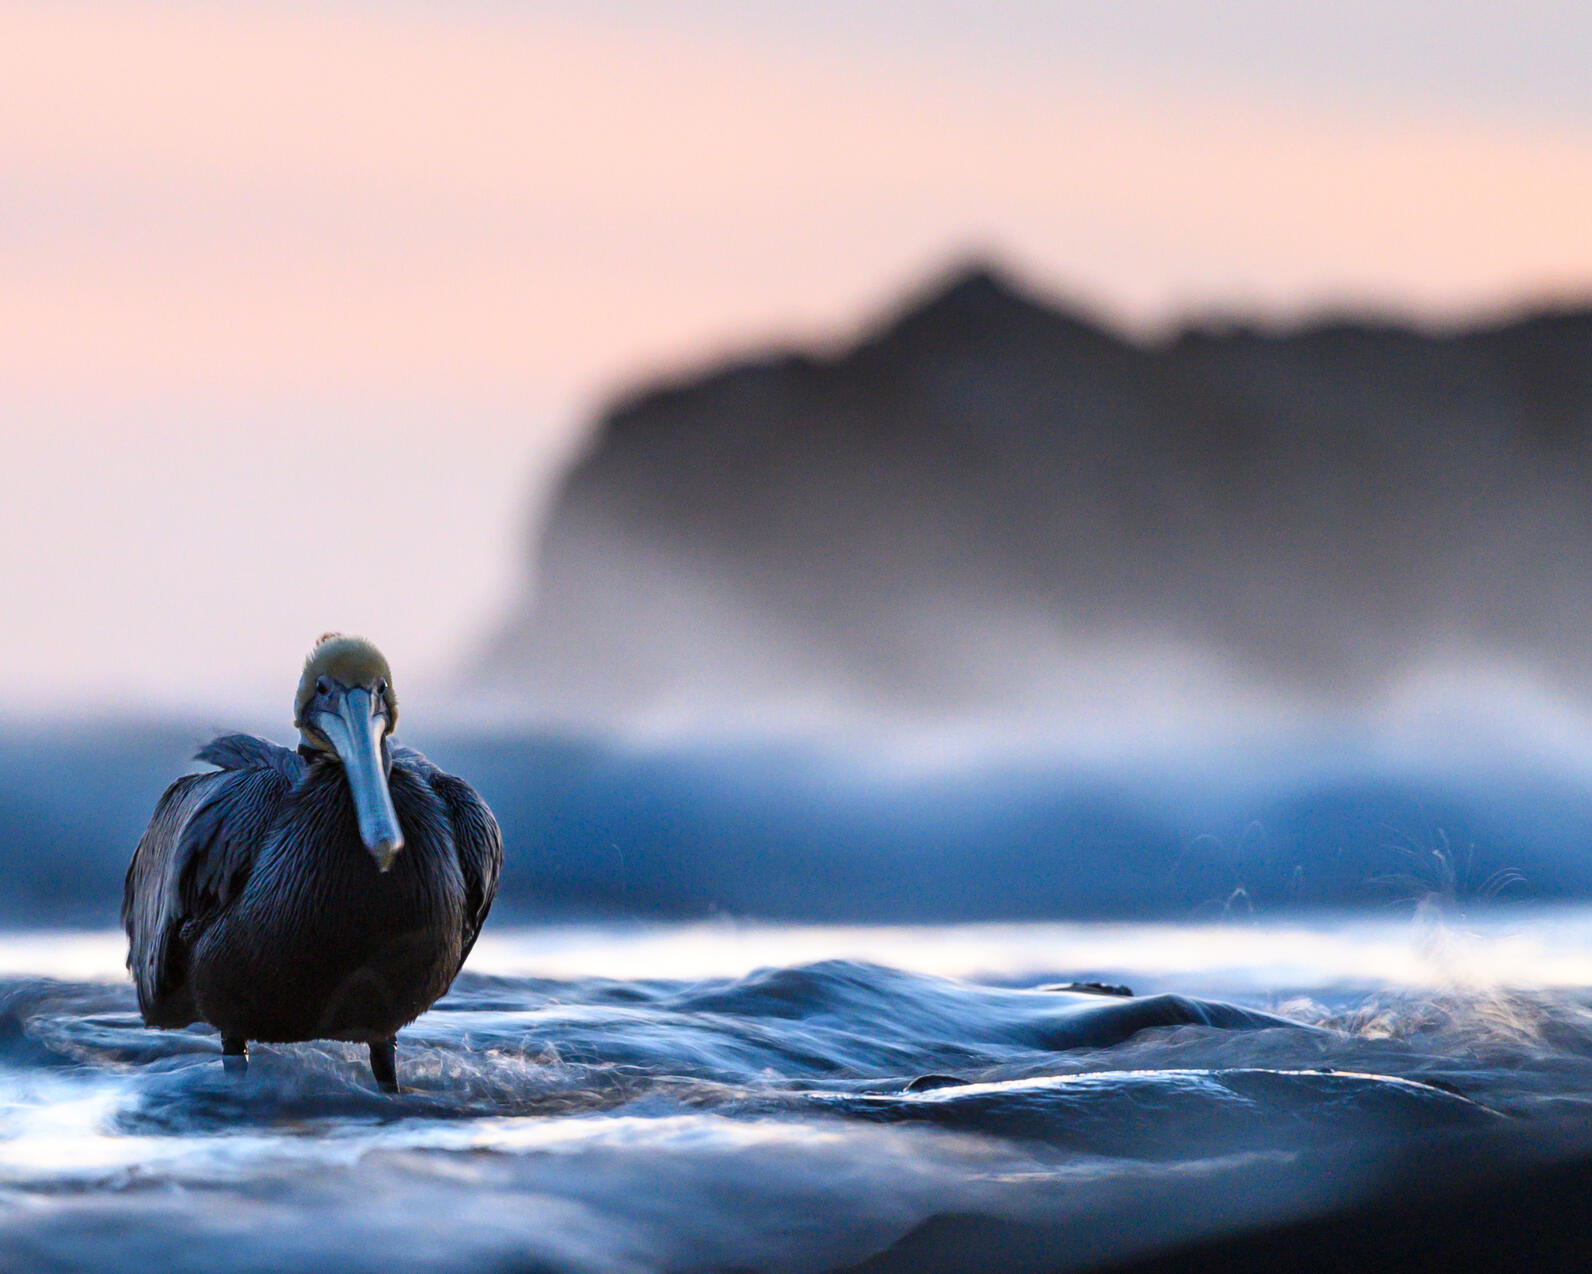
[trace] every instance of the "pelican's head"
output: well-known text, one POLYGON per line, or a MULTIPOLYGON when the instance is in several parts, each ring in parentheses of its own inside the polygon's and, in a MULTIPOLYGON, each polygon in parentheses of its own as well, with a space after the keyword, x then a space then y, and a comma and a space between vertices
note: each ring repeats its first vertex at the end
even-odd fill
POLYGON ((300 731, 302 748, 343 765, 355 806, 361 838, 382 873, 387 871, 404 842, 386 779, 391 760, 385 742, 397 723, 397 706, 389 666, 377 648, 364 638, 331 633, 322 635, 306 661, 295 701, 295 724, 300 731))

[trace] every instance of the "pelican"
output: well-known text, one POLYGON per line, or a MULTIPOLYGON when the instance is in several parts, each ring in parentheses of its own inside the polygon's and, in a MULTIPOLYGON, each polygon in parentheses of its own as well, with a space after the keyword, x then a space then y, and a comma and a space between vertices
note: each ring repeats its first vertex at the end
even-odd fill
POLYGON ((295 698, 296 751, 247 734, 218 736, 195 755, 218 769, 179 778, 166 790, 136 848, 126 876, 122 914, 141 1013, 147 1027, 180 1028, 201 1020, 220 1030, 225 1068, 236 1075, 247 1071, 248 1043, 334 1039, 366 1043, 374 1079, 385 1090, 397 1092, 395 1035, 444 994, 464 964, 493 902, 502 860, 500 828, 471 786, 390 739, 399 715, 388 662, 367 639, 332 633, 320 638, 306 661, 295 698))

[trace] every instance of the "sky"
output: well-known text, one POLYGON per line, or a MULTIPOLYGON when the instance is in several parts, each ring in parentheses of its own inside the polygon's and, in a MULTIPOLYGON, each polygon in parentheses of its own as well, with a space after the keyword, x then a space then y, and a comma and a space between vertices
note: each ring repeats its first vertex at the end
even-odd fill
POLYGON ((0 718, 161 711, 286 714, 302 653, 324 629, 364 630, 389 652, 404 699, 445 713, 449 690, 519 589, 550 491, 606 398, 636 381, 773 341, 842 339, 928 275, 969 254, 994 255, 1038 285, 1134 332, 1154 332, 1187 313, 1250 311, 1282 321, 1325 308, 1376 308, 1442 324, 1542 300, 1592 298, 1591 5, 1157 0, 772 4, 506 3, 0 3, 0 597, 0 718))

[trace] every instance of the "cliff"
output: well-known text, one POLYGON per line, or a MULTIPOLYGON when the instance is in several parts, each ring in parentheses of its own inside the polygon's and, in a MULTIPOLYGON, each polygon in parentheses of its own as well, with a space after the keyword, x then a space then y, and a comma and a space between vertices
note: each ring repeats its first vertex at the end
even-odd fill
POLYGON ((777 352, 632 394, 603 415, 588 456, 568 475, 541 543, 525 608, 491 641, 483 678, 544 716, 599 720, 821 717, 834 711, 930 718, 1036 716, 1155 678, 1247 687, 1328 703, 1362 702, 1424 668, 1504 663, 1592 702, 1592 309, 1546 313, 1437 333, 1391 323, 1322 322, 1288 331, 1193 327, 1160 344, 1136 344, 1030 293, 992 270, 974 267, 942 281, 839 352, 777 352))

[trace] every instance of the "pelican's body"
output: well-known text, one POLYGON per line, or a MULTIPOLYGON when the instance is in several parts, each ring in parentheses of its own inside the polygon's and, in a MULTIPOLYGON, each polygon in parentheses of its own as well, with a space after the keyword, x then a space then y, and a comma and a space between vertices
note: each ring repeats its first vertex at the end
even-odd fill
POLYGON ((386 738, 397 711, 383 674, 354 686, 312 670, 304 681, 324 688, 299 705, 306 741, 297 752, 247 735, 218 738, 197 755, 220 769, 179 779, 163 795, 128 869, 122 912, 140 1007, 148 1026, 181 1027, 200 1019, 220 1029, 225 1051, 241 1069, 247 1041, 285 1042, 325 1038, 368 1042, 377 1080, 394 1087, 393 1036, 445 993, 471 950, 494 896, 503 851, 493 815, 468 784, 386 738))

